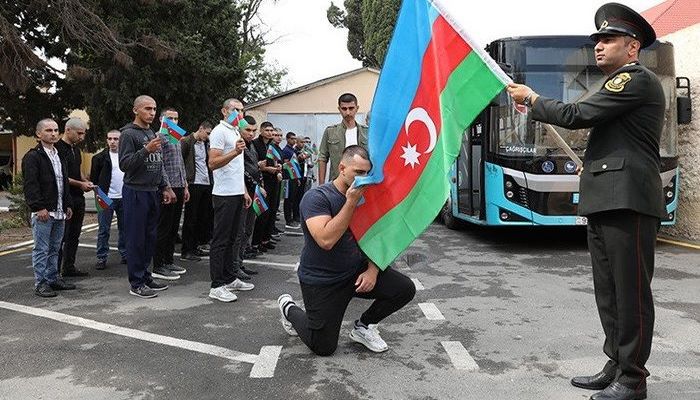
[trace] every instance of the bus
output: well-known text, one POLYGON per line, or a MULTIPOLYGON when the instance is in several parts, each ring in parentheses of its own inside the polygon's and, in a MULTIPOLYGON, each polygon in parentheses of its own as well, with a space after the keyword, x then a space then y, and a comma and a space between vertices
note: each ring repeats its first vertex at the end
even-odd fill
MULTIPOLYGON (((579 179, 576 165, 547 133, 543 125, 516 110, 509 95, 504 91, 487 107, 465 131, 460 152, 450 175, 451 193, 441 212, 442 219, 449 228, 456 228, 462 225, 462 221, 488 226, 527 225, 575 226, 588 224, 586 218, 577 215, 579 192, 579 179)), ((596 65, 594 55, 594 43, 586 36, 538 36, 505 38, 490 43, 486 48, 491 57, 517 82, 526 84, 540 95, 568 102, 582 101, 600 89, 606 78, 596 65)), ((677 98, 676 90, 685 78, 675 78, 673 45, 658 41, 640 53, 640 62, 657 74, 663 86, 666 97, 665 121, 660 142, 661 176, 668 215, 661 223, 666 225, 675 224, 679 182, 678 153, 678 123, 689 123, 690 96, 677 98)), ((586 148, 589 129, 570 130, 555 126, 556 130, 582 160, 586 148)))

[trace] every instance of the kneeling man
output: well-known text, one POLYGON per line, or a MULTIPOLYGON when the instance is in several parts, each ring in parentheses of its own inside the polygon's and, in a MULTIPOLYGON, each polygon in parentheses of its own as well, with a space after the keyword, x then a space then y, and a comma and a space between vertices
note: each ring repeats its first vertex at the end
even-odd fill
POLYGON ((318 186, 306 193, 300 204, 300 211, 305 242, 302 251, 298 274, 306 312, 297 305, 289 294, 283 294, 278 299, 284 328, 291 335, 297 335, 316 355, 329 356, 336 350, 342 321, 348 304, 353 297, 376 299, 354 324, 349 337, 375 352, 387 351, 388 347, 374 325, 406 305, 415 296, 415 286, 408 277, 392 269, 381 271, 362 252, 348 227, 356 207, 365 189, 352 187, 355 177, 367 174, 371 167, 367 151, 356 144, 345 148, 341 158, 338 177, 331 182, 318 186))

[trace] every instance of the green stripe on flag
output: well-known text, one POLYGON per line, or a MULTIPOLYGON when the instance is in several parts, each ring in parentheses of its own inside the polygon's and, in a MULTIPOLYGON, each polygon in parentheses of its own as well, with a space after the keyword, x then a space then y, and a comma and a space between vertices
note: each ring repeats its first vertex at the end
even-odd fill
POLYGON ((437 144, 423 172, 408 196, 371 226, 359 242, 360 247, 379 268, 384 269, 421 234, 434 219, 444 204, 449 193, 448 173, 459 151, 464 131, 495 96, 499 94, 505 86, 484 63, 475 52, 471 52, 455 69, 450 76, 447 84, 440 96, 442 125, 437 144))

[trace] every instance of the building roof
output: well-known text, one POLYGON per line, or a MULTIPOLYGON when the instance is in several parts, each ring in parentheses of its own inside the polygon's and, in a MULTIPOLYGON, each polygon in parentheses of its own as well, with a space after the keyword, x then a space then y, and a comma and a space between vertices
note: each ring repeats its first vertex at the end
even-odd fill
POLYGON ((380 70, 369 67, 363 67, 323 79, 277 94, 259 100, 246 105, 245 108, 247 110, 255 108, 259 106, 270 102, 278 98, 310 90, 314 88, 347 78, 351 76, 359 74, 365 71, 379 74, 380 70))
POLYGON ((668 0, 643 12, 642 15, 654 28, 658 37, 662 37, 686 28, 700 23, 700 0, 668 0))

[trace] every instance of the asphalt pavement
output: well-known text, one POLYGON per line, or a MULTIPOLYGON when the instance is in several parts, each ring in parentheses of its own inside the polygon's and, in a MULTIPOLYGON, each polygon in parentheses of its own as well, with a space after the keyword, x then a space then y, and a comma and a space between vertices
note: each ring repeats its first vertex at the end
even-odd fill
MULTIPOLYGON (((593 392, 571 387, 570 376, 597 372, 606 361, 602 352, 603 338, 594 302, 590 264, 582 229, 488 229, 473 227, 456 232, 434 223, 393 266, 412 278, 419 289, 413 301, 378 326, 390 350, 376 355, 348 338, 350 325, 370 303, 360 299, 353 300, 347 312, 337 351, 332 357, 315 357, 297 338, 288 336, 281 327, 276 300, 281 292, 301 297, 295 270, 303 240, 301 236, 284 235, 277 249, 247 266, 261 272, 253 278, 254 291, 238 293, 238 302, 222 303, 209 299, 209 261, 177 262, 189 271, 153 300, 131 297, 124 267, 112 251, 106 271, 93 270, 96 231, 84 231, 78 253, 78 268, 91 272, 88 278, 73 280, 79 288, 48 300, 33 295, 30 247, 0 255, 0 399, 501 399, 587 399, 593 392)), ((700 399, 700 252, 659 243, 653 287, 656 305, 655 344, 649 362, 649 399, 700 399)))

